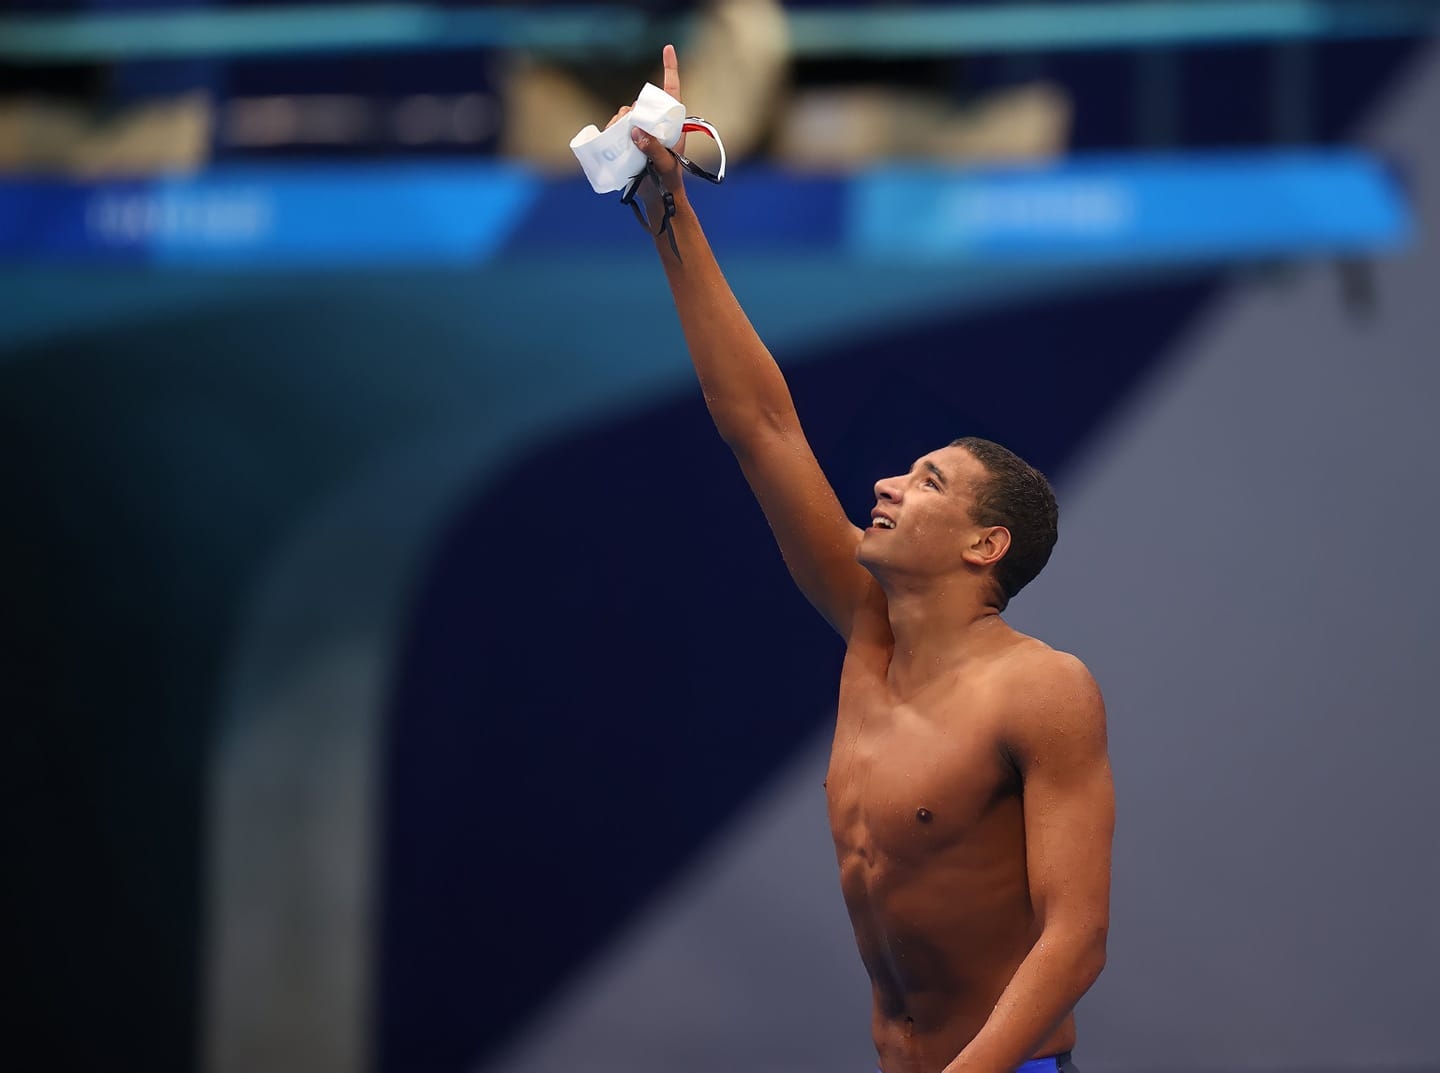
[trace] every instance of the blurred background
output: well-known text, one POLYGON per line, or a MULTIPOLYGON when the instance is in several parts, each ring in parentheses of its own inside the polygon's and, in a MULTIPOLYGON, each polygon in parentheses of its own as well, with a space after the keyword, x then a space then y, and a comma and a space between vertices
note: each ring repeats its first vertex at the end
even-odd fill
POLYGON ((653 249, 616 197, 592 194, 566 144, 657 77, 660 45, 679 44, 686 105, 726 134, 731 178, 691 194, 742 303, 787 372, 816 452, 854 518, 871 508, 873 481, 962 434, 998 438, 1052 474, 1062 503, 1061 541, 1046 574, 1011 608, 1012 623, 1084 658, 1106 691, 1119 804, 1109 968, 1080 1008, 1079 1064, 1087 1073, 1436 1070, 1440 950, 1436 660, 1440 653, 1440 423, 1440 39, 1440 3, 1322 0, 1039 2, 261 3, 190 0, 10 0, 0 12, 0 684, 3 737, 5 952, 14 1068, 219 1073, 833 1073, 872 1070, 867 987, 840 900, 821 793, 841 646, 790 585, 761 515, 704 412, 653 249))

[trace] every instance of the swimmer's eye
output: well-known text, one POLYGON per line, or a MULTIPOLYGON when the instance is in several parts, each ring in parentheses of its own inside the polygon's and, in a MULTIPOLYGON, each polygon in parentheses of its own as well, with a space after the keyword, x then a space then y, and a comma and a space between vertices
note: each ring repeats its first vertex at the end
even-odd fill
POLYGON ((922 486, 925 486, 939 490, 939 487, 936 481, 932 478, 928 478, 924 481, 922 486))

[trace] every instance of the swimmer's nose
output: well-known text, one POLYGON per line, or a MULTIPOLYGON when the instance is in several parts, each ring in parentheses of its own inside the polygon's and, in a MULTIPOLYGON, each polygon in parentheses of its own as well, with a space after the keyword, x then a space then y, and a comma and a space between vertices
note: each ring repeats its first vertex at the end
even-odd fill
POLYGON ((895 477, 878 480, 873 488, 878 502, 899 502, 900 479, 895 477))

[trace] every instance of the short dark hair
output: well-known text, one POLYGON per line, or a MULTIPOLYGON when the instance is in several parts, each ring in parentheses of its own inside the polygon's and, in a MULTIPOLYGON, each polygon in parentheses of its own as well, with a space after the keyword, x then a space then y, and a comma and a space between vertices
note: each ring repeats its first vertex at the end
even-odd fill
POLYGON ((976 485, 972 517, 977 524, 984 526, 1003 526, 1010 532, 1011 542, 1009 549, 996 566, 994 576, 999 590, 999 608, 1003 611, 1011 598, 1039 574, 1048 561, 1058 537, 1058 506, 1050 484, 1042 473, 1006 448, 989 440, 976 437, 965 437, 952 442, 950 446, 964 448, 985 467, 987 477, 976 485))

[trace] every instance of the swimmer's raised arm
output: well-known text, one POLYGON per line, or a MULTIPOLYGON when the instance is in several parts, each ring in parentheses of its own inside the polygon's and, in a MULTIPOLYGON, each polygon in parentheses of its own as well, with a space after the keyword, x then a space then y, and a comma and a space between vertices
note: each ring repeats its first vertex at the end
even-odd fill
MULTIPOLYGON (((737 301, 719 267, 685 193, 681 166, 659 141, 636 130, 635 142, 646 154, 676 202, 672 221, 677 258, 668 236, 657 236, 656 242, 704 398, 719 433, 735 455, 770 524, 791 575, 807 598, 842 636, 848 638, 858 609, 878 596, 878 585, 855 558, 862 532, 848 520, 804 435, 784 376, 737 301)), ((664 90, 681 100, 677 57, 672 45, 664 50, 664 90)), ((650 219, 660 219, 661 205, 652 205, 650 219)))

